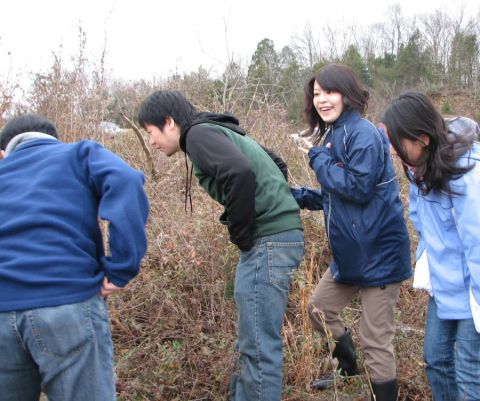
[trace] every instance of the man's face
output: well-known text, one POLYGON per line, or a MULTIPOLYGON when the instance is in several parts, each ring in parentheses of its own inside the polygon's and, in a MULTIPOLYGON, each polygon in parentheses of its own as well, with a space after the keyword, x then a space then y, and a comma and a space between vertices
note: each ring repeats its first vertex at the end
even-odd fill
POLYGON ((149 143, 157 149, 164 153, 166 156, 170 156, 174 154, 180 150, 180 126, 174 122, 173 118, 167 117, 165 125, 162 129, 154 125, 148 124, 145 125, 145 129, 149 135, 149 143))

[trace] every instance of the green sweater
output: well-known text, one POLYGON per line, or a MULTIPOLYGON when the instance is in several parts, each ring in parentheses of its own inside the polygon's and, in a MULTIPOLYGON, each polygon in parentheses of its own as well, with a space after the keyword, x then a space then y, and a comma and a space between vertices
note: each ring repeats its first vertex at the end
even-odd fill
MULTIPOLYGON (((288 184, 279 168, 270 156, 251 137, 242 135, 226 127, 214 124, 204 123, 190 128, 189 137, 186 141, 188 154, 194 167, 195 174, 200 184, 212 198, 225 206, 225 212, 220 219, 223 224, 232 225, 232 215, 238 216, 244 213, 246 223, 249 219, 247 215, 253 213, 253 220, 251 224, 250 233, 252 239, 293 229, 302 229, 298 206, 290 191, 288 184), (238 185, 236 191, 225 190, 236 186, 230 182, 243 175, 240 168, 236 169, 234 156, 231 164, 226 169, 233 170, 228 174, 230 178, 224 179, 221 172, 223 166, 217 165, 218 153, 232 151, 221 145, 222 139, 212 135, 212 128, 216 135, 221 135, 227 138, 244 157, 249 168, 254 176, 254 185, 251 187, 238 185), (244 191, 255 191, 254 198, 254 210, 249 211, 248 205, 236 205, 229 207, 232 203, 228 198, 242 197, 244 191), (201 148, 201 158, 198 152, 201 148), (209 173, 204 172, 209 169, 209 173)), ((221 159, 226 159, 228 155, 222 155, 221 159)))

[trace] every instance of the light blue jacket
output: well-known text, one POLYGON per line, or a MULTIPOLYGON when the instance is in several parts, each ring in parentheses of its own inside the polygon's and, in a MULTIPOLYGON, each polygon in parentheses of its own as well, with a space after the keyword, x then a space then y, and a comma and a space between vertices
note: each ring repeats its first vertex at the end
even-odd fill
POLYGON ((415 184, 411 183, 410 192, 410 217, 420 237, 417 253, 418 257, 426 248, 433 294, 438 307, 438 317, 442 319, 467 319, 472 318, 469 299, 469 286, 476 300, 480 304, 480 146, 476 142, 472 148, 459 159, 458 163, 462 166, 470 166, 474 164, 474 168, 459 178, 450 182, 451 189, 460 195, 450 195, 433 191, 424 196, 415 184))

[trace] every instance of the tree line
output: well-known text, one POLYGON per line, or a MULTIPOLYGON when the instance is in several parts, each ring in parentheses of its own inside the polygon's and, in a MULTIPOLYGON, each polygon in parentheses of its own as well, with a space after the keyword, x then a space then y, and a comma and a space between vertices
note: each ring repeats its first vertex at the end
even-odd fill
POLYGON ((266 38, 259 42, 245 75, 241 76, 241 70, 233 62, 225 71, 223 81, 237 83, 243 81, 255 89, 262 85, 262 95, 273 100, 283 102, 289 111, 289 116, 294 119, 300 115, 304 80, 324 65, 333 62, 346 64, 355 70, 365 85, 380 94, 390 96, 406 88, 414 88, 427 91, 462 90, 468 91, 476 97, 480 80, 479 55, 480 14, 466 15, 465 8, 459 8, 455 14, 438 8, 433 13, 406 18, 402 13, 401 6, 397 4, 390 7, 384 21, 367 27, 351 26, 307 25, 301 36, 294 37, 291 44, 277 51, 272 40, 266 38))
MULTIPOLYGON (((390 99, 403 89, 412 88, 432 93, 459 92, 468 93, 473 99, 473 111, 478 97, 480 74, 479 64, 480 10, 474 14, 468 13, 461 7, 454 12, 443 9, 437 9, 428 14, 406 17, 402 12, 401 5, 390 6, 382 22, 366 26, 351 24, 330 25, 320 22, 314 26, 308 23, 301 34, 292 37, 290 44, 278 50, 271 39, 265 38, 259 41, 254 53, 246 64, 232 58, 226 62, 223 73, 215 75, 201 66, 195 71, 182 74, 177 73, 150 81, 144 80, 129 82, 111 79, 105 62, 108 52, 105 48, 99 60, 92 62, 85 57, 86 32, 79 26, 77 54, 72 57, 71 67, 65 67, 65 62, 60 55, 54 52, 52 66, 48 71, 33 73, 31 88, 23 95, 20 104, 12 104, 12 88, 0 83, 4 99, 0 99, 2 117, 9 114, 9 109, 34 111, 52 119, 65 133, 88 129, 92 132, 100 120, 112 120, 122 124, 120 111, 133 118, 141 99, 157 88, 179 89, 194 100, 199 109, 233 112, 246 117, 250 111, 262 109, 266 105, 277 108, 287 120, 297 123, 302 117, 304 83, 312 74, 326 64, 334 62, 347 64, 356 71, 362 81, 378 99, 390 99)), ((473 117, 480 120, 480 112, 473 117)), ((444 112, 450 111, 447 103, 444 112)))

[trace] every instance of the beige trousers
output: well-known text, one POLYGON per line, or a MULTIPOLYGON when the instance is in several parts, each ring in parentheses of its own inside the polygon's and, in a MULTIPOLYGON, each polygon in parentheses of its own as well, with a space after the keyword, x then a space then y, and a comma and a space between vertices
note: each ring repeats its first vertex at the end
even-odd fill
POLYGON ((396 367, 394 351, 392 343, 395 331, 394 313, 399 294, 400 283, 391 284, 380 287, 362 287, 337 283, 333 278, 329 267, 324 274, 308 302, 308 312, 314 329, 325 334, 325 324, 332 333, 333 338, 338 338, 345 333, 345 326, 339 315, 341 311, 355 296, 359 295, 362 307, 360 322, 360 343, 364 356, 365 364, 368 369, 370 377, 373 382, 383 382, 396 378, 396 367))

